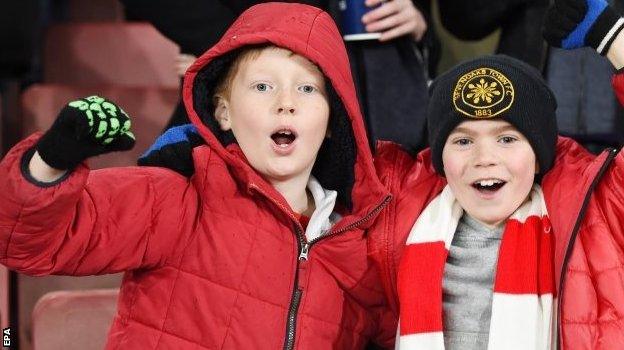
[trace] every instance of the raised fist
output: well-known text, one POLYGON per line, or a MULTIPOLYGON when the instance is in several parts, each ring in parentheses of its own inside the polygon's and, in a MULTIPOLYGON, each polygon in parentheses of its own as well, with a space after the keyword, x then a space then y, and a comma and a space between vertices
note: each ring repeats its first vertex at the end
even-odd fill
POLYGON ((57 169, 71 169, 87 158, 105 153, 131 149, 134 145, 136 139, 130 130, 131 124, 129 116, 118 106, 110 101, 98 96, 92 96, 70 102, 60 112, 51 128, 42 136, 36 147, 42 159, 50 166, 57 169))
POLYGON ((544 25, 543 36, 550 45, 567 49, 573 49, 588 46, 594 48, 602 55, 606 54, 615 38, 624 25, 624 21, 614 9, 604 0, 556 0, 549 10, 544 25))

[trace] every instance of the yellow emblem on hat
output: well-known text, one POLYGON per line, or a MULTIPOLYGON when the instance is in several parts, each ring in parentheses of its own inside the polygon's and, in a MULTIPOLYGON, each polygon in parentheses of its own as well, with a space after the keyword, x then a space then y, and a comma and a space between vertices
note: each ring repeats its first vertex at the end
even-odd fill
POLYGON ((484 119, 492 118, 509 109, 513 103, 514 99, 514 88, 512 82, 504 75, 496 70, 486 67, 473 70, 459 78, 453 92, 453 103, 456 110, 471 118, 484 119))

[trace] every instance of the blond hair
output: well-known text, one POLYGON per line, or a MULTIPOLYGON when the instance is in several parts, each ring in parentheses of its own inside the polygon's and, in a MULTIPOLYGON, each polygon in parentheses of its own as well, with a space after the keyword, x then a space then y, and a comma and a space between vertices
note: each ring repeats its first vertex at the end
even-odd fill
POLYGON ((296 55, 295 53, 290 50, 269 44, 269 45, 254 46, 244 49, 235 59, 231 65, 226 75, 218 84, 212 97, 214 102, 219 97, 224 98, 229 100, 231 92, 232 84, 242 64, 258 58, 263 51, 269 49, 279 49, 289 51, 289 57, 296 55))
MULTIPOLYGON (((297 54, 288 49, 270 44, 262 45, 253 46, 243 49, 241 53, 235 58, 224 77, 219 82, 212 96, 212 100, 216 104, 218 97, 228 100, 230 99, 230 95, 232 91, 232 84, 242 65, 259 57, 262 52, 266 50, 283 50, 288 52, 288 57, 296 56, 297 54)), ((319 67, 304 56, 301 56, 309 62, 312 68, 322 74, 324 74, 319 67)))

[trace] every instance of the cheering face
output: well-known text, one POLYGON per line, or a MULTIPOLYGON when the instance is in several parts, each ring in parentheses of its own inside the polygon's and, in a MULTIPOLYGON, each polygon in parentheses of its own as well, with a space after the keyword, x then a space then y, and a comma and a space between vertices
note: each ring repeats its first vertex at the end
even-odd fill
POLYGON ((473 120, 462 122, 450 134, 444 146, 442 157, 445 175, 449 185, 461 206, 472 217, 489 226, 496 226, 505 222, 527 198, 533 185, 535 174, 539 171, 535 155, 529 142, 514 126, 504 120, 494 119, 492 120, 473 120))
POLYGON ((263 50, 258 57, 244 61, 240 66, 231 84, 231 92, 229 98, 221 98, 217 105, 215 115, 223 130, 231 130, 243 152, 253 168, 270 182, 283 181, 302 176, 308 177, 312 169, 319 149, 327 133, 329 114, 329 106, 326 94, 324 76, 318 68, 308 60, 287 50, 278 48, 268 48, 263 50))

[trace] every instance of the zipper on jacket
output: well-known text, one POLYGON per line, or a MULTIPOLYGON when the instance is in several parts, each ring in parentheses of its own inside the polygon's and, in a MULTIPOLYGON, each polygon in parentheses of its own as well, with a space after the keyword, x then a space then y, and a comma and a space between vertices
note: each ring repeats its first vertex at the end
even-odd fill
MULTIPOLYGON (((299 287, 299 272, 302 253, 307 261, 307 250, 309 250, 309 245, 306 241, 302 228, 294 216, 289 214, 291 218, 295 223, 295 233, 298 243, 299 256, 297 261, 293 286, 293 292, 289 306, 288 311, 284 349, 289 350, 293 349, 296 330, 296 322, 298 309, 303 291, 299 287), (303 247, 307 245, 307 249, 304 254, 303 247)), ((253 182, 249 186, 257 191, 278 207, 288 214, 289 210, 271 197, 253 182)))
POLYGON ((371 219, 377 213, 386 206, 392 197, 393 196, 388 195, 376 208, 369 212, 366 216, 359 220, 353 223, 348 225, 337 231, 333 231, 325 232, 318 237, 306 243, 303 243, 299 257, 299 260, 307 260, 309 252, 311 246, 319 241, 324 239, 344 232, 365 222, 371 219))
POLYGON ((297 313, 302 293, 301 289, 295 288, 294 292, 292 297, 288 315, 286 341, 283 348, 289 350, 293 349, 295 337, 297 313))
POLYGON ((344 232, 369 220, 381 210, 385 207, 392 197, 389 194, 380 204, 361 219, 336 231, 331 231, 316 238, 306 243, 304 236, 297 225, 296 232, 299 245, 299 256, 298 256, 293 290, 293 294, 291 298, 287 320, 286 338, 284 345, 284 350, 291 350, 293 349, 296 332, 296 323, 299 305, 300 303, 303 291, 298 287, 300 263, 307 261, 311 246, 321 240, 344 232))
POLYGON ((300 256, 299 254, 298 260, 307 260, 308 256, 308 253, 310 245, 309 243, 304 243, 303 247, 301 249, 300 256))
MULTIPOLYGON (((560 281, 558 293, 558 314, 561 314, 562 311, 563 291, 565 284, 565 279, 567 266, 572 253, 573 247, 590 200, 592 193, 618 152, 617 150, 610 148, 607 158, 601 167, 598 173, 592 182, 584 198, 582 206, 576 221, 570 238, 566 250, 562 264, 560 281)), ((557 349, 560 350, 562 338, 561 319, 557 314, 557 323, 556 328, 558 333, 557 336, 557 349)))
POLYGON ((301 261, 307 260, 307 256, 309 248, 309 244, 305 239, 304 235, 300 228, 296 225, 296 234, 298 241, 298 245, 300 253, 297 262, 294 281, 293 292, 290 303, 287 319, 286 336, 285 335, 284 349, 289 350, 293 349, 295 337, 297 315, 300 302, 303 291, 299 287, 299 270, 301 261), (301 257, 305 254, 305 258, 301 257))

